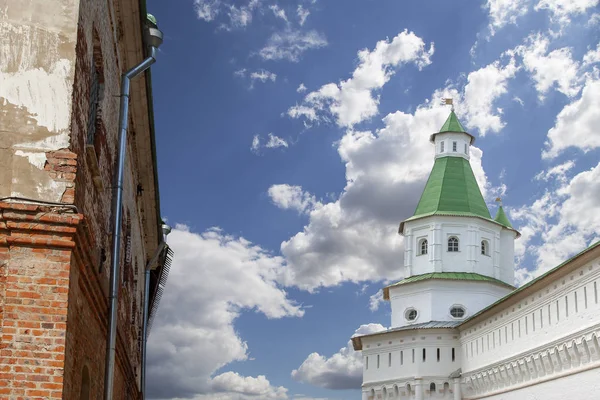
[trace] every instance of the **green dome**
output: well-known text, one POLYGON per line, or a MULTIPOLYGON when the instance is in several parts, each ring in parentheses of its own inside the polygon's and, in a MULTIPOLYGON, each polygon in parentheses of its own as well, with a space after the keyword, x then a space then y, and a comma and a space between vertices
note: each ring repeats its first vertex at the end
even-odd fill
POLYGON ((157 21, 156 19, 152 14, 148 13, 147 16, 147 20, 151 23, 157 26, 157 21))

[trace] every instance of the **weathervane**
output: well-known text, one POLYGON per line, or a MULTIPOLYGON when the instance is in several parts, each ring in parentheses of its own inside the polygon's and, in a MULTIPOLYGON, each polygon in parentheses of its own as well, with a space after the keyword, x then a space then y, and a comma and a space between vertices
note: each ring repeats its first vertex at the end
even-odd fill
POLYGON ((496 201, 496 204, 497 202, 499 206, 502 207, 502 199, 499 197, 497 197, 495 201, 496 201))
POLYGON ((442 105, 451 105, 451 111, 454 111, 453 98, 442 98, 442 105))

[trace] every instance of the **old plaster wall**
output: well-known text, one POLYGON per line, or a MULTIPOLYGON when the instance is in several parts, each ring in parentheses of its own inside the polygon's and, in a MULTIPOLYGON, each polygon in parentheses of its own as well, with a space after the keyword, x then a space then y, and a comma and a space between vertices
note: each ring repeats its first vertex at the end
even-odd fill
POLYGON ((56 202, 61 201, 67 191, 67 202, 72 201, 72 193, 67 189, 73 188, 74 166, 61 157, 54 157, 53 152, 68 148, 70 143, 70 126, 79 0, 0 0, 0 77, 0 198, 14 196, 56 202))

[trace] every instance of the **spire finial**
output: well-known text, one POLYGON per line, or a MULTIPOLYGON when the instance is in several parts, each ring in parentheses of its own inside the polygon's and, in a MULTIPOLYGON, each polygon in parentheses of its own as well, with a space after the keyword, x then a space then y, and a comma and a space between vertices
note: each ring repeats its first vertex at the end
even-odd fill
POLYGON ((451 111, 454 111, 453 98, 442 98, 442 104, 445 105, 451 105, 451 111))
POLYGON ((497 197, 495 201, 496 201, 496 204, 497 202, 499 206, 502 207, 503 203, 502 204, 502 199, 499 197, 497 197))

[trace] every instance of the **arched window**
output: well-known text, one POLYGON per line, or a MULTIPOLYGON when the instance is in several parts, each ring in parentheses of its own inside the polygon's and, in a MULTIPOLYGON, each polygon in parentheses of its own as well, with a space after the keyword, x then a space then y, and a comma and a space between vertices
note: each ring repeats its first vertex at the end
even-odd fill
POLYGON ((432 394, 435 393, 436 389, 436 387, 435 383, 432 382, 430 385, 430 391, 432 394))
POLYGON ((454 237, 450 237, 448 240, 448 252, 458 252, 459 250, 459 243, 458 238, 454 237))
POLYGON ((421 239, 419 242, 419 255, 424 255, 428 253, 428 240, 426 239, 421 239))
POLYGON ((408 382, 406 385, 406 389, 409 394, 413 391, 410 389, 412 389, 410 384, 408 382))
POLYGON ((90 398, 90 378, 89 371, 87 366, 84 366, 82 370, 81 386, 79 399, 82 400, 89 400, 90 398))
POLYGON ((489 256, 489 242, 485 240, 482 240, 481 243, 481 254, 484 255, 489 256))

